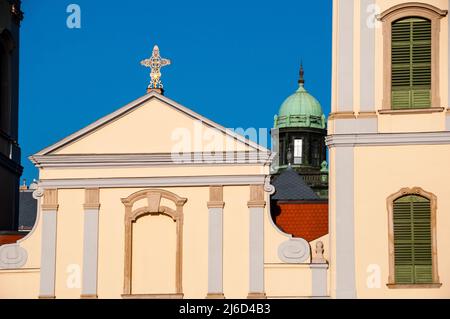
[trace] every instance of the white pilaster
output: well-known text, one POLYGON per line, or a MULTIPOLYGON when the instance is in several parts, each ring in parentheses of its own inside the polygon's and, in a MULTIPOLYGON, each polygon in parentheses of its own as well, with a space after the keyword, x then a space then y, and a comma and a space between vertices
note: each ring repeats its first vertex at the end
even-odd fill
POLYGON ((248 202, 249 212, 249 290, 248 298, 253 299, 260 298, 266 298, 264 283, 264 210, 265 206, 264 193, 264 185, 252 185, 250 188, 250 201, 248 202))
POLYGON ((353 64, 354 58, 354 54, 353 50, 354 46, 354 0, 339 0, 338 3, 338 81, 338 99, 337 112, 353 112, 353 103, 354 105, 353 94, 354 78, 353 74, 354 68, 353 64))
POLYGON ((360 9, 360 89, 360 112, 376 112, 375 101, 375 40, 376 18, 370 19, 375 13, 375 0, 361 0, 360 9))
POLYGON ((98 251, 99 210, 100 208, 99 199, 99 189, 86 189, 85 194, 86 198, 84 206, 84 228, 83 251, 82 289, 81 294, 81 298, 97 298, 98 251))
POLYGON ((209 227, 208 232, 209 236, 208 245, 208 293, 207 298, 214 299, 224 299, 223 288, 223 211, 225 203, 223 201, 223 187, 219 186, 210 187, 210 201, 208 202, 209 220, 209 227))
POLYGON ((55 284, 56 262, 57 223, 57 212, 58 210, 57 189, 49 189, 44 191, 43 203, 41 207, 42 217, 41 267, 40 272, 40 287, 39 298, 44 299, 51 299, 55 298, 55 284))
POLYGON ((336 240, 335 245, 335 255, 336 279, 335 286, 337 298, 356 298, 355 260, 354 217, 354 148, 350 146, 348 147, 337 147, 335 150, 335 166, 334 170, 335 174, 335 235, 336 240))
POLYGON ((327 297, 328 295, 328 289, 327 285, 328 277, 328 264, 324 263, 326 264, 311 264, 310 266, 312 273, 312 297, 315 298, 320 298, 327 297))

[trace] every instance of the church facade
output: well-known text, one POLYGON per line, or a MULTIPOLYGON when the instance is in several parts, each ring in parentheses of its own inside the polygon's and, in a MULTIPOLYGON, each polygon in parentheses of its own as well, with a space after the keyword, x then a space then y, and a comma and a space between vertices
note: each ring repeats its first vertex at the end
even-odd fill
POLYGON ((316 296, 327 296, 327 263, 321 251, 310 253, 310 247, 320 241, 327 247, 326 237, 310 242, 282 232, 272 221, 269 208, 270 195, 273 191, 269 178, 272 155, 270 151, 197 114, 162 95, 160 89, 150 89, 148 94, 37 154, 30 158, 40 170, 38 189, 33 193, 38 200, 38 220, 32 232, 23 241, 0 247, 0 296, 4 298, 249 298, 316 296), (208 144, 198 138, 213 141, 208 144))

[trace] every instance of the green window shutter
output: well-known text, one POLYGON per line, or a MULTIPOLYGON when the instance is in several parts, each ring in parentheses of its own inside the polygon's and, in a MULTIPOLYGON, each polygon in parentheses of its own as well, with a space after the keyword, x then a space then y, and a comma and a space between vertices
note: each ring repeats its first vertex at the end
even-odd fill
POLYGON ((406 196, 399 199, 394 202, 394 243, 395 265, 395 276, 397 284, 411 284, 432 283, 432 251, 431 228, 431 209, 429 200, 419 196, 406 196))
POLYGON ((425 19, 415 18, 408 18, 392 23, 392 90, 392 109, 431 108, 431 21, 425 19))

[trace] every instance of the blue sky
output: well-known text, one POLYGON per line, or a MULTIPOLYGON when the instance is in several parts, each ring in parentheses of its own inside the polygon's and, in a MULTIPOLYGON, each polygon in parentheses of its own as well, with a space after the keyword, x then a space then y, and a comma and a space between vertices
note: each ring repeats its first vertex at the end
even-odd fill
POLYGON ((117 0, 23 0, 24 19, 21 30, 20 99, 20 142, 22 149, 22 164, 25 168, 23 177, 30 181, 37 177, 37 171, 29 161, 28 156, 76 131, 145 94, 149 79, 149 70, 139 65, 141 60, 150 56, 153 45, 158 43, 162 56, 172 59, 172 65, 163 69, 163 80, 168 97, 226 127, 232 128, 241 127, 270 128, 273 124, 273 118, 284 99, 296 90, 300 60, 304 62, 307 88, 322 104, 325 114, 329 114, 331 97, 331 40, 332 6, 331 0, 306 1, 294 0, 265 1, 261 0, 150 1, 146 0, 121 1, 117 0), (66 7, 73 2, 81 7, 81 29, 68 29, 66 7))

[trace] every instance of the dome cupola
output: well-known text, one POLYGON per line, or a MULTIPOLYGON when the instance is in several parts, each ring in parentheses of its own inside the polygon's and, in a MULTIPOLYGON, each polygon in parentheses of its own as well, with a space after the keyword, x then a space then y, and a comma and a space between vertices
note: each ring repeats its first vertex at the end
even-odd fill
POLYGON ((275 115, 274 128, 311 128, 326 129, 326 119, 321 106, 317 99, 308 93, 304 86, 304 73, 303 66, 301 66, 300 71, 299 87, 297 91, 286 99, 281 106, 277 116, 275 115))

